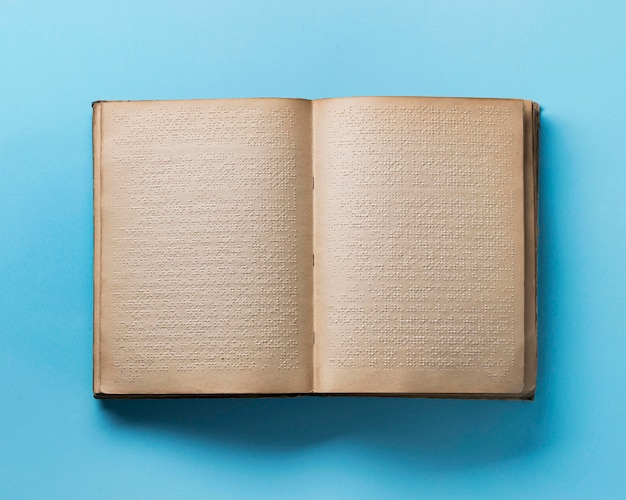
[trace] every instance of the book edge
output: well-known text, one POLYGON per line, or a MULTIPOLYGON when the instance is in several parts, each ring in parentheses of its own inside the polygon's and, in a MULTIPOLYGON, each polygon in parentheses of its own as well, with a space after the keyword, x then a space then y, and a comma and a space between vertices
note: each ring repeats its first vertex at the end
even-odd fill
POLYGON ((274 97, 268 96, 266 97, 237 97, 215 98, 201 98, 179 99, 105 99, 92 101, 92 107, 96 107, 98 105, 108 103, 131 103, 174 102, 191 102, 214 101, 243 101, 266 100, 287 100, 306 101, 311 102, 311 99, 286 97, 274 97))
POLYGON ((524 101, 524 128, 525 132, 524 161, 524 198, 525 226, 524 230, 525 238, 525 277, 524 281, 525 289, 525 321, 524 384, 521 394, 533 398, 536 390, 537 354, 537 238, 538 234, 537 217, 537 203, 538 145, 539 123, 539 105, 532 101, 524 101))
POLYGON ((385 96, 365 95, 357 95, 353 96, 346 96, 326 97, 314 99, 310 99, 297 97, 277 97, 273 96, 239 97, 207 98, 171 99, 101 99, 92 101, 92 107, 105 103, 140 103, 163 102, 177 102, 230 101, 277 100, 296 100, 312 102, 329 100, 348 99, 361 99, 365 98, 380 99, 405 99, 409 98, 424 99, 449 100, 460 100, 511 101, 522 101, 526 103, 533 103, 522 98, 494 97, 466 96, 451 96, 413 95, 389 95, 385 96))
POLYGON ((93 389, 94 395, 101 393, 100 340, 100 291, 101 277, 100 273, 101 267, 101 208, 100 203, 101 181, 101 136, 102 132, 101 119, 101 104, 95 103, 93 107, 92 126, 93 158, 93 192, 94 196, 93 215, 94 234, 93 291, 93 389))
POLYGON ((156 399, 223 399, 246 398, 292 398, 313 396, 318 397, 338 397, 361 398, 365 397, 386 398, 439 399, 478 400, 509 400, 530 401, 534 400, 534 394, 516 393, 412 393, 324 393, 320 392, 312 393, 255 393, 193 394, 140 394, 136 393, 128 394, 108 393, 100 392, 94 394, 94 398, 101 400, 156 399))

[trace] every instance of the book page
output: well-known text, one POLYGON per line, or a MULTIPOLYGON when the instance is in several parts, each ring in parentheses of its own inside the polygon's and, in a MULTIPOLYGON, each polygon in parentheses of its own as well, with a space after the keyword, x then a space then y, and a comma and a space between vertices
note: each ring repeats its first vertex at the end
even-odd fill
POLYGON ((105 394, 196 394, 297 393, 312 391, 312 243, 311 102, 287 99, 240 99, 234 100, 115 102, 94 104, 95 208, 95 354, 94 392, 105 394))
POLYGON ((524 388, 524 201, 523 176, 524 144, 522 100, 368 97, 323 100, 314 103, 314 122, 315 372, 315 391, 332 393, 517 394, 524 388))

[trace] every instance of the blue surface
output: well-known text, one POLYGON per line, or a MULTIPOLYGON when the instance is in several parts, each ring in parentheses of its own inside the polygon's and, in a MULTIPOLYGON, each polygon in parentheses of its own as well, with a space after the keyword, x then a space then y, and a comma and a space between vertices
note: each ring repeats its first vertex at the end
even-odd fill
POLYGON ((622 1, 598 7, 582 1, 548 5, 544 2, 379 2, 324 2, 207 2, 53 3, 18 2, 0 5, 0 238, 0 498, 252 498, 398 498, 626 498, 626 331, 626 172, 624 155, 626 103, 626 10, 622 1), (543 107, 540 189, 540 360, 537 398, 535 403, 382 399, 208 400, 97 402, 91 397, 92 256, 91 101, 99 99, 158 99, 211 97, 389 95, 422 95, 520 97, 537 100, 543 107))

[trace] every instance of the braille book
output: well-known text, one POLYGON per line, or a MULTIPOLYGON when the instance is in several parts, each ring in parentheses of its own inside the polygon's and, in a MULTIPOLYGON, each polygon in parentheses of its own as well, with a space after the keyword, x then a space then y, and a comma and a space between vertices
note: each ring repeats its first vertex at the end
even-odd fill
POLYGON ((366 395, 533 399, 536 382, 536 285, 538 104, 527 100, 411 97, 355 97, 311 101, 299 99, 240 99, 176 101, 96 102, 93 107, 94 173, 94 393, 96 397, 230 396, 239 395, 366 395))

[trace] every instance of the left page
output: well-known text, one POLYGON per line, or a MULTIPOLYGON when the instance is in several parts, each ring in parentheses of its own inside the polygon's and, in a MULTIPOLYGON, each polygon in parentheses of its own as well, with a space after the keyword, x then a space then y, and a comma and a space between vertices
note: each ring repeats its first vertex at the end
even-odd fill
POLYGON ((94 391, 97 396, 300 393, 312 391, 312 233, 311 102, 301 99, 235 99, 231 100, 182 101, 104 102, 94 104, 94 225, 95 232, 94 285, 94 391))

